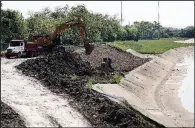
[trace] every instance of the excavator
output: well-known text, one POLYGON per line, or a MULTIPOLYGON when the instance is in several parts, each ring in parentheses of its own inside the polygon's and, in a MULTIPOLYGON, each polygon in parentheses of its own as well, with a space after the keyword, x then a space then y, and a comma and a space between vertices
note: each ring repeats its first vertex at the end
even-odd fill
POLYGON ((77 22, 71 21, 67 22, 62 24, 57 27, 56 28, 54 32, 50 35, 44 36, 36 35, 38 36, 33 36, 33 42, 34 42, 39 45, 45 48, 48 48, 51 52, 56 50, 64 52, 65 50, 65 48, 60 46, 61 44, 61 33, 65 30, 69 28, 76 27, 78 27, 79 30, 81 35, 82 41, 83 44, 85 49, 85 53, 86 55, 90 55, 92 52, 94 48, 94 45, 88 42, 87 37, 86 30, 83 22, 81 18, 80 19, 79 17, 77 22))

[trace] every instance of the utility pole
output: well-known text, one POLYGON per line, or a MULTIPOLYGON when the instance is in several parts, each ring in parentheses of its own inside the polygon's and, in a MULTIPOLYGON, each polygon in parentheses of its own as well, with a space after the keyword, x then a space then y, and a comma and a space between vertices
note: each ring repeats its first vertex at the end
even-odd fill
POLYGON ((122 24, 122 0, 121 1, 121 26, 122 24))
POLYGON ((160 38, 160 28, 159 17, 160 19, 159 10, 159 0, 158 2, 158 41, 160 38))

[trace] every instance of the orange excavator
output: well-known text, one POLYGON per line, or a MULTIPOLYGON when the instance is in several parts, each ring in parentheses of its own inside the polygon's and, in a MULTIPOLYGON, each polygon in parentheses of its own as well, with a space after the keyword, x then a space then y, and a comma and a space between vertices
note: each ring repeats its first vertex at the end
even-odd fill
POLYGON ((33 36, 33 42, 34 42, 39 45, 43 47, 49 48, 51 52, 54 48, 56 48, 57 47, 59 48, 57 49, 62 49, 59 51, 65 51, 65 48, 63 47, 58 47, 61 44, 61 38, 60 40, 61 34, 64 30, 65 30, 69 28, 77 26, 80 31, 81 36, 83 45, 84 45, 85 51, 85 52, 87 55, 91 54, 92 50, 93 52, 94 47, 95 46, 87 41, 86 30, 83 22, 79 17, 77 22, 70 21, 62 24, 57 27, 56 28, 54 32, 49 36, 33 36))

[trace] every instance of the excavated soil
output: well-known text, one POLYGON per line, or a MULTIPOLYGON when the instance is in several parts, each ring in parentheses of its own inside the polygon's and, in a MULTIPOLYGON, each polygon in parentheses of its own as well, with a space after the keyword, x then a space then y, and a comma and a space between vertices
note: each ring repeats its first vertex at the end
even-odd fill
MULTIPOLYGON (((113 76, 111 75, 103 76, 96 68, 92 68, 98 66, 99 60, 97 60, 96 66, 95 66, 95 59, 90 58, 91 66, 89 62, 84 62, 78 54, 70 52, 66 52, 66 54, 57 53, 48 55, 42 58, 28 60, 17 66, 18 69, 22 71, 26 75, 34 77, 41 81, 47 87, 52 91, 56 93, 64 93, 70 95, 70 104, 82 114, 93 126, 102 127, 160 127, 164 127, 156 122, 151 120, 132 108, 130 105, 123 106, 111 100, 99 93, 93 90, 86 85, 89 79, 93 79, 93 83, 100 83, 108 81, 113 81, 113 76)), ((136 57, 129 57, 130 60, 125 60, 128 58, 126 54, 126 59, 124 56, 123 59, 123 64, 119 64, 119 61, 116 61, 121 67, 126 65, 131 62, 132 62, 128 68, 128 70, 136 67, 134 62, 136 57)), ((113 49, 107 51, 111 52, 113 51, 116 53, 115 57, 123 57, 122 56, 113 49)), ((143 64, 144 61, 140 61, 139 65, 143 64)), ((101 53, 96 48, 96 52, 101 53)), ((114 58, 114 53, 111 53, 113 56, 114 58)), ((125 54, 124 52, 120 54, 125 54)), ((84 58, 84 56, 81 57, 84 58)))
POLYGON ((20 114, 18 114, 10 107, 6 104, 2 102, 1 103, 1 127, 7 127, 5 128, 10 127, 25 127, 25 124, 23 120, 22 122, 22 120, 19 115, 20 114))
POLYGON ((91 66, 94 68, 99 67, 102 61, 102 58, 107 58, 107 57, 111 59, 112 61, 111 65, 114 70, 117 71, 130 71, 139 66, 147 62, 152 59, 147 58, 143 59, 133 55, 131 53, 125 52, 117 48, 106 45, 99 45, 95 47, 93 51, 90 55, 85 55, 83 52, 81 55, 81 59, 82 57, 83 61, 87 61, 90 62, 91 66))

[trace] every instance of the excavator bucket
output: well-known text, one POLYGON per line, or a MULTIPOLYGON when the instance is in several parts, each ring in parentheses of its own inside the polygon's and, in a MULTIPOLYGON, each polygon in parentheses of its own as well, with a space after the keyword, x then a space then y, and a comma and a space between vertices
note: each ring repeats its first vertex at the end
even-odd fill
POLYGON ((94 45, 92 44, 88 44, 90 43, 84 45, 85 49, 85 51, 86 55, 90 55, 94 49, 94 45))

